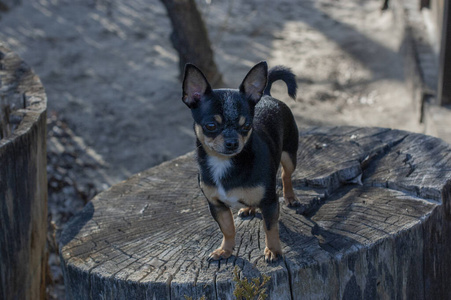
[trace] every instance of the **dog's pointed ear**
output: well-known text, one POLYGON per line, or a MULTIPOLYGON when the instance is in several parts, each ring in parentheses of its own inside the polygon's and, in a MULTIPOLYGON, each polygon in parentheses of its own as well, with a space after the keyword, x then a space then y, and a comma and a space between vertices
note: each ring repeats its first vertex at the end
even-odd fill
POLYGON ((267 84, 268 76, 268 67, 266 61, 262 61, 253 67, 248 73, 241 84, 239 88, 240 92, 245 94, 245 97, 250 101, 255 104, 260 100, 263 95, 264 90, 267 84))
POLYGON ((197 107, 203 96, 211 92, 211 87, 204 75, 197 67, 192 64, 186 64, 184 73, 183 86, 183 93, 182 100, 188 107, 192 109, 197 107))

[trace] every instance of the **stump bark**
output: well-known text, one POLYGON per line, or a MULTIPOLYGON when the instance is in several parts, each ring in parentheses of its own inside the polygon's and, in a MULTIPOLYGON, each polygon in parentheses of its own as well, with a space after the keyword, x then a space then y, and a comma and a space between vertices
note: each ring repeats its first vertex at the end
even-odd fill
POLYGON ((47 262, 45 249, 47 228, 47 188, 46 165, 46 95, 39 79, 25 63, 15 54, 3 46, 0 41, 0 299, 45 299, 45 274, 47 262))
POLYGON ((267 264, 263 259, 264 233, 260 214, 250 219, 241 219, 235 215, 237 233, 234 257, 216 262, 207 262, 208 254, 220 244, 221 236, 218 226, 208 212, 207 203, 197 185, 197 168, 193 152, 138 174, 100 194, 69 222, 61 237, 60 251, 68 299, 183 299, 187 297, 213 299, 233 299, 234 282, 232 272, 235 265, 239 267, 241 276, 252 278, 265 274, 272 276, 266 290, 271 299, 450 299, 451 261, 449 250, 451 235, 450 210, 451 147, 442 140, 419 134, 379 128, 331 127, 301 130, 298 164, 293 181, 301 206, 293 209, 281 204, 280 233, 285 258, 274 264, 267 264))

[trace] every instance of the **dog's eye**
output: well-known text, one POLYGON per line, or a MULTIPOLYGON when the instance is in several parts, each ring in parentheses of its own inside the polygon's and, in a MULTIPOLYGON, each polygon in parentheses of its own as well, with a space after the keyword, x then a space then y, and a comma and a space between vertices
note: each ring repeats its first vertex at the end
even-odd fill
POLYGON ((242 127, 243 130, 248 131, 251 129, 251 123, 245 123, 242 127))
POLYGON ((217 127, 215 123, 208 123, 205 125, 205 129, 208 131, 214 131, 218 128, 217 127))

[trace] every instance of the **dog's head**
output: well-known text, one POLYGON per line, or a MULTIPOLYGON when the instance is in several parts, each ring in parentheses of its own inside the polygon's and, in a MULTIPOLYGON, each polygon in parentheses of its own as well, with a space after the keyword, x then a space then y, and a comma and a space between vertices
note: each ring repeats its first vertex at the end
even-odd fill
POLYGON ((251 69, 245 77, 238 90, 230 89, 217 89, 213 90, 204 75, 198 68, 191 64, 187 64, 185 68, 183 84, 183 95, 182 100, 191 110, 194 121, 194 127, 196 135, 198 139, 208 154, 223 157, 231 157, 241 152, 252 133, 252 128, 254 113, 254 107, 261 98, 267 83, 268 69, 266 62, 260 62, 251 69))

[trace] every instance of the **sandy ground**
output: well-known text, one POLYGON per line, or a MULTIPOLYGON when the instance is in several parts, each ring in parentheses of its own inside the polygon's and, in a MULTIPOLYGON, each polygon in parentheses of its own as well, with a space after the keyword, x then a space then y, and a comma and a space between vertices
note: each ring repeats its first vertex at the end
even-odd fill
MULTIPOLYGON (((177 56, 168 39, 170 25, 160 1, 41 0, 37 1, 24 1, 23 5, 2 16, 0 38, 23 57, 36 71, 47 90, 49 111, 68 123, 71 128, 110 165, 109 175, 116 179, 123 179, 134 173, 191 150, 193 143, 190 114, 180 100, 181 88, 178 80, 177 56)), ((270 65, 283 64, 291 67, 297 75, 300 88, 298 103, 291 102, 283 91, 277 95, 291 105, 300 126, 315 124, 345 124, 392 127, 418 131, 417 120, 410 109, 411 103, 404 86, 402 59, 397 54, 400 43, 400 32, 396 27, 390 11, 382 14, 379 9, 381 1, 247 1, 229 0, 207 4, 203 2, 198 3, 207 22, 219 67, 230 87, 237 87, 250 67, 260 60, 267 60, 270 65)))
MULTIPOLYGON (((57 183, 50 187, 50 211, 56 227, 60 227, 97 192, 133 174, 194 149, 191 114, 181 100, 181 85, 178 78, 177 55, 169 41, 171 26, 160 1, 132 0, 30 0, 0 16, 0 39, 20 55, 39 75, 47 91, 49 119, 49 175, 58 173, 57 183), (90 190, 67 192, 80 179, 90 190), (65 207, 66 217, 54 220, 61 206, 65 207), (75 154, 64 159, 65 165, 61 164, 60 158, 71 151, 75 154), (83 203, 69 200, 79 198, 82 193, 83 203)), ((290 67, 298 77, 299 91, 297 101, 289 99, 284 86, 277 83, 273 88, 273 95, 286 102, 293 110, 299 127, 314 125, 347 125, 388 127, 420 132, 419 115, 413 108, 412 101, 405 85, 402 57, 398 53, 402 38, 402 27, 392 11, 380 12, 381 1, 369 0, 285 0, 273 1, 253 0, 199 1, 198 4, 205 18, 214 48, 216 61, 229 87, 237 88, 250 67, 261 60, 267 60, 270 66, 282 64, 290 67)), ((54 280, 61 282, 56 256, 51 256, 54 280)), ((61 288, 52 297, 62 297, 61 288)))

